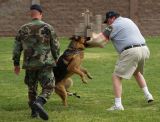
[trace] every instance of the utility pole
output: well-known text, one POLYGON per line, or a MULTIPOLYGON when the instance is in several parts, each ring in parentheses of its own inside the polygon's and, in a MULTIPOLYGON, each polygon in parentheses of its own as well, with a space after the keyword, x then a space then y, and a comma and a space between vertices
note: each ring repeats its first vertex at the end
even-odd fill
POLYGON ((90 16, 91 18, 92 14, 87 8, 84 13, 82 13, 83 18, 84 16, 84 26, 85 24, 84 32, 84 36, 89 37, 91 36, 91 32, 90 34, 91 29, 90 16))

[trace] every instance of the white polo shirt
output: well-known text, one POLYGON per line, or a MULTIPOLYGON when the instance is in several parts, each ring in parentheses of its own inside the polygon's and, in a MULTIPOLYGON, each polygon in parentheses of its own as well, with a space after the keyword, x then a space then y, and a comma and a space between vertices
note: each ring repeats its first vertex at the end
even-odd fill
POLYGON ((104 30, 103 34, 107 37, 109 37, 109 40, 110 38, 116 50, 120 53, 121 53, 124 48, 132 45, 141 44, 145 44, 145 40, 136 24, 131 20, 129 18, 119 17, 111 24, 111 25, 104 30))

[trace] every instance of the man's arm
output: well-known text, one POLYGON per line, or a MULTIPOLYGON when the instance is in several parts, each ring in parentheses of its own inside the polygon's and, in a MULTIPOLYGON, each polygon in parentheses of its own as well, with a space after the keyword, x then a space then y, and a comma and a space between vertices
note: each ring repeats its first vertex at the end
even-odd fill
POLYGON ((20 31, 19 31, 15 39, 13 51, 13 57, 12 58, 14 66, 14 70, 15 74, 17 74, 18 75, 20 71, 20 65, 19 67, 20 63, 20 58, 22 50, 23 50, 21 42, 21 38, 20 31))

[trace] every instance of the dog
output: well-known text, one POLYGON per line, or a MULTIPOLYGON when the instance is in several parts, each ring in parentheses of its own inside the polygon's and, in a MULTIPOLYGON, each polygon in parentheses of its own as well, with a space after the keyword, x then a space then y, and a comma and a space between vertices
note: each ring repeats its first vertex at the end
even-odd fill
POLYGON ((53 70, 55 77, 55 93, 59 95, 61 97, 63 105, 65 106, 69 105, 67 103, 67 96, 71 95, 75 95, 75 96, 79 97, 81 96, 77 96, 76 93, 71 93, 70 94, 69 89, 73 84, 73 80, 72 82, 71 76, 75 74, 79 75, 83 83, 87 83, 86 76, 90 79, 92 79, 92 77, 88 71, 84 68, 81 66, 83 58, 84 58, 84 50, 87 46, 86 41, 89 40, 88 38, 79 36, 72 36, 70 39, 71 41, 68 46, 68 47, 64 52, 59 58, 57 62, 56 68, 55 66, 53 69, 53 70))

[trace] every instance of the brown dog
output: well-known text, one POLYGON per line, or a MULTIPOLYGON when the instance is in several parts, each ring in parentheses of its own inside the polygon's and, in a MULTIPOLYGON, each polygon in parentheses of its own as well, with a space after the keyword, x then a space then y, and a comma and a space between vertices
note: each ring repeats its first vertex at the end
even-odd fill
POLYGON ((70 38, 71 41, 68 47, 60 57, 57 63, 57 66, 53 69, 56 81, 55 90, 55 91, 61 98, 64 105, 65 106, 67 106, 67 96, 71 94, 68 90, 71 86, 73 83, 72 79, 70 77, 74 74, 76 74, 80 76, 82 80, 83 83, 87 83, 86 76, 90 79, 92 79, 91 75, 89 74, 85 68, 81 67, 81 64, 84 57, 84 53, 83 50, 84 50, 86 46, 86 41, 89 39, 82 37, 78 36, 74 36, 70 38))

